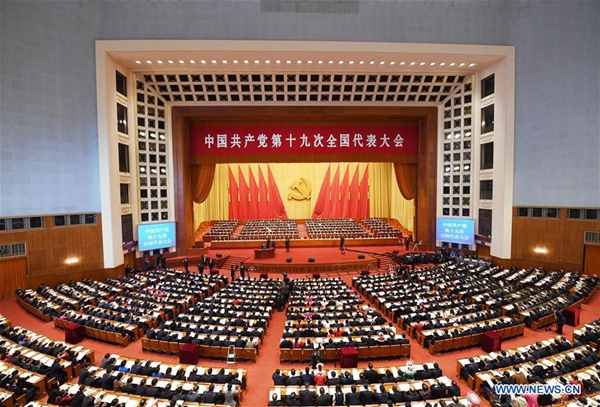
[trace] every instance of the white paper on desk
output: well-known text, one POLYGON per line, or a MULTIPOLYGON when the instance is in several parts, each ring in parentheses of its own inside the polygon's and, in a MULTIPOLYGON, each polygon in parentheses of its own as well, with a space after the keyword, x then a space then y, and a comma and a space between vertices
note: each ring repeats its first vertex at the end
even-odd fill
POLYGON ((133 377, 132 379, 132 383, 136 385, 139 385, 141 383, 142 379, 141 377, 133 377))
POLYGON ((269 396, 271 400, 273 394, 277 394, 279 401, 281 398, 281 388, 279 387, 275 387, 275 389, 271 391, 270 390, 269 396))
POLYGON ((164 380, 159 380, 158 382, 157 380, 156 387, 165 388, 169 382, 168 382, 164 380))
POLYGON ((187 382, 182 385, 183 390, 192 390, 194 386, 192 383, 188 382, 187 382))
POLYGON ((451 386, 452 385, 452 381, 447 377, 445 376, 443 376, 437 379, 439 383, 443 384, 447 386, 451 386))
POLYGON ((410 390, 411 386, 409 384, 405 383, 400 383, 402 384, 398 384, 398 387, 401 392, 405 392, 410 390))
POLYGON ((32 384, 41 379, 41 376, 33 375, 31 375, 27 380, 28 383, 32 383, 32 384))
POLYGON ((117 398, 116 396, 110 394, 106 394, 101 400, 102 402, 111 403, 112 401, 113 400, 117 398))
POLYGON ((419 381, 416 381, 411 383, 413 388, 416 390, 421 390, 423 386, 423 382, 419 381))
POLYGON ((546 366, 551 367, 555 366, 554 365, 554 363, 550 360, 549 360, 545 359, 547 360, 542 360, 541 363, 546 366))
POLYGON ((357 369, 352 369, 352 375, 354 380, 359 380, 360 378, 360 371, 357 369))
POLYGON ((292 393, 296 393, 297 396, 298 394, 299 388, 296 386, 287 386, 285 387, 286 391, 287 396, 288 395, 292 393))
POLYGON ((72 386, 67 390, 68 393, 72 395, 76 394, 79 390, 80 386, 77 384, 76 384, 72 386))
POLYGON ((119 403, 125 403, 129 401, 130 399, 130 397, 124 396, 120 396, 118 397, 119 403))
POLYGON ((138 401, 136 400, 128 400, 125 405, 125 407, 138 407, 139 405, 138 401))

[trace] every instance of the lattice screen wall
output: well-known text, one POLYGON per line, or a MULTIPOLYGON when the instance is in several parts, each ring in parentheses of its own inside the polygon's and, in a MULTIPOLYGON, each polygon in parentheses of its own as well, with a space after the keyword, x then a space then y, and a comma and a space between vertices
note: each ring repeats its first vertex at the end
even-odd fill
POLYGON ((137 171, 139 190, 139 206, 140 222, 170 221, 169 200, 169 167, 168 142, 167 137, 171 134, 167 130, 167 111, 164 100, 159 96, 138 77, 136 84, 136 131, 137 153, 137 171))
MULTIPOLYGON (((455 94, 445 102, 443 112, 443 132, 441 142, 443 147, 442 158, 442 213, 443 217, 467 218, 474 217, 473 210, 473 150, 474 146, 473 99, 473 79, 469 77, 465 79, 464 85, 456 90, 455 94)), ((463 245, 466 250, 469 245, 463 245)))

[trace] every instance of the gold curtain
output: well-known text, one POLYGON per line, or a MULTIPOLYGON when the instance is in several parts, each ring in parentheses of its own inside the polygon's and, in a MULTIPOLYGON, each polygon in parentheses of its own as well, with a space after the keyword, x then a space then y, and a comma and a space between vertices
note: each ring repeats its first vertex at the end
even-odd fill
POLYGON ((405 199, 410 200, 414 199, 416 195, 417 189, 417 165, 409 163, 394 163, 394 170, 398 187, 405 199))
MULTIPOLYGON (((270 167, 276 182, 289 219, 303 219, 311 217, 327 168, 331 165, 332 175, 338 166, 341 178, 349 165, 350 181, 358 164, 359 170, 359 180, 369 165, 369 192, 371 216, 396 218, 408 228, 412 226, 413 201, 406 201, 400 194, 392 173, 392 163, 269 163, 270 167), (300 178, 304 178, 312 185, 311 200, 288 200, 288 193, 292 184, 300 178), (395 192, 399 197, 394 196, 395 192)), ((228 218, 229 192, 229 175, 228 166, 230 166, 237 182, 238 174, 238 164, 216 164, 214 179, 210 192, 204 202, 200 204, 194 203, 194 223, 196 228, 201 222, 228 218)), ((249 168, 257 178, 259 166, 266 178, 267 164, 260 164, 240 164, 242 172, 248 181, 249 168)))
POLYGON ((215 176, 216 164, 203 164, 201 165, 192 165, 192 193, 193 201, 199 204, 204 202, 210 194, 215 176))

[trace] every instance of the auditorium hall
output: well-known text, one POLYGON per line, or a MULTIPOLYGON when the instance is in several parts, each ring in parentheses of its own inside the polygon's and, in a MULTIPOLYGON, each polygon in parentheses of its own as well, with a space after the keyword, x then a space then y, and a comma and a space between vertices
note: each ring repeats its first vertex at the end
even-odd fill
POLYGON ((354 406, 377 407, 600 407, 600 28, 599 0, 232 0, 140 1, 2 0, 0 10, 0 407, 173 407, 354 406))

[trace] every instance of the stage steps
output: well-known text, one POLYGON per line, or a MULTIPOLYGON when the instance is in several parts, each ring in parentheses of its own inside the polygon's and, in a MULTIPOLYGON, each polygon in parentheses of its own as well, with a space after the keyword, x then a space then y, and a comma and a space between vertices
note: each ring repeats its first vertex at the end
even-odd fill
POLYGON ((379 255, 375 255, 377 256, 372 256, 379 260, 379 270, 387 272, 390 264, 394 264, 391 257, 387 256, 379 255))
POLYGON ((234 238, 238 238, 240 235, 240 233, 244 225, 240 224, 238 224, 232 233, 231 237, 234 238))
POLYGON ((231 256, 228 256, 225 262, 221 268, 223 270, 230 270, 232 265, 236 266, 247 260, 248 258, 249 257, 233 256, 229 255, 231 256))
POLYGON ((299 237, 302 239, 308 239, 308 232, 305 224, 303 223, 299 223, 297 224, 299 235, 299 237))

